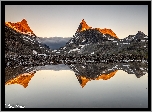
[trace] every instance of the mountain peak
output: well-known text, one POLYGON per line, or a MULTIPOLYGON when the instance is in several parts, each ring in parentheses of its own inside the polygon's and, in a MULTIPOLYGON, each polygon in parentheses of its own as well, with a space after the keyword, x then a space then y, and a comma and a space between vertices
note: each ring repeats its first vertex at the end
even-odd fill
POLYGON ((139 34, 146 35, 141 31, 137 31, 139 32, 135 35, 139 34))
POLYGON ((13 30, 17 30, 15 31, 25 34, 26 33, 30 34, 28 33, 33 34, 35 35, 28 25, 27 22, 26 18, 25 20, 24 18, 21 22, 13 23, 9 22, 5 22, 5 25, 13 29, 13 30))
POLYGON ((93 27, 89 27, 83 18, 82 21, 79 26, 78 31, 83 31, 91 28, 93 27))
POLYGON ((87 24, 83 18, 82 21, 79 26, 78 29, 78 31, 81 31, 79 32, 84 31, 90 29, 95 29, 99 31, 104 34, 108 34, 116 38, 118 38, 114 32, 110 29, 105 28, 103 29, 97 28, 93 28, 87 25, 87 24))
POLYGON ((21 24, 27 24, 26 18, 25 20, 24 18, 21 22, 21 24))

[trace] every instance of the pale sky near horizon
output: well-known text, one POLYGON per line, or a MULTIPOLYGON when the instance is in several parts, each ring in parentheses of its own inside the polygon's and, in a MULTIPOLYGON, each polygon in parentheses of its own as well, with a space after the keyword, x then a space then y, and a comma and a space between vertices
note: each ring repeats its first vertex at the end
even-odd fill
POLYGON ((139 31, 141 31, 147 35, 148 35, 148 5, 6 5, 5 8, 5 22, 19 22, 24 18, 27 20, 28 24, 35 34, 39 37, 72 37, 75 33, 82 19, 84 19, 89 26, 95 28, 103 28, 112 29, 112 31, 116 33, 117 37, 121 39, 126 37, 130 35, 135 35, 139 31))

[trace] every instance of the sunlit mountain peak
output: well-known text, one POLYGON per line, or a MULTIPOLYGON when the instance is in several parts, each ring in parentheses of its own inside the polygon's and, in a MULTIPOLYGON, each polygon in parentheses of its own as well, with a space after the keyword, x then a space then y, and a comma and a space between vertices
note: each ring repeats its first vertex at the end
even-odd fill
POLYGON ((106 28, 103 29, 97 28, 100 32, 104 34, 108 34, 116 38, 118 38, 114 32, 110 29, 106 29, 106 28))
POLYGON ((80 24, 80 29, 78 30, 83 31, 91 28, 93 27, 89 27, 85 21, 84 18, 80 24))
POLYGON ((25 34, 27 34, 32 35, 30 34, 35 35, 31 29, 30 28, 28 24, 26 19, 24 19, 20 22, 14 23, 9 22, 5 22, 5 25, 13 29, 13 30, 17 30, 15 31, 25 34))
POLYGON ((93 28, 87 25, 87 24, 84 19, 83 19, 81 23, 80 24, 79 29, 78 27, 78 31, 81 31, 79 32, 84 31, 90 29, 95 29, 99 31, 104 34, 108 34, 116 38, 118 38, 114 32, 110 29, 105 28, 103 29, 97 28, 93 28))

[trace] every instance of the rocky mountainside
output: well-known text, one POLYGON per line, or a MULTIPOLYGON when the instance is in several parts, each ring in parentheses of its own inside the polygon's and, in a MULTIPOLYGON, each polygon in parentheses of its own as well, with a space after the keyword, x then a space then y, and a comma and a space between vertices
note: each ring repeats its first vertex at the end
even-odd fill
POLYGON ((50 50, 48 46, 39 42, 38 40, 37 42, 37 38, 38 38, 30 28, 28 25, 26 20, 24 19, 20 22, 15 23, 7 22, 5 24, 5 56, 16 55, 25 55, 42 54, 50 54, 51 51, 50 50))
POLYGON ((135 35, 130 35, 127 37, 123 39, 119 39, 114 32, 110 29, 105 29, 107 28, 102 29, 98 28, 93 28, 87 25, 87 24, 83 19, 78 28, 75 34, 66 44, 66 45, 57 50, 54 50, 53 53, 57 55, 87 55, 89 54, 94 55, 107 56, 111 57, 111 55, 133 55, 137 54, 138 55, 143 55, 147 60, 148 56, 148 36, 144 34, 144 33, 140 31, 135 35))
POLYGON ((105 27, 105 29, 95 28, 89 27, 83 19, 79 26, 74 36, 68 41, 64 47, 62 47, 57 51, 55 52, 63 54, 78 53, 78 54, 91 53, 89 54, 96 52, 101 52, 96 49, 102 46, 102 49, 111 49, 111 46, 116 47, 117 47, 117 43, 113 43, 112 41, 117 41, 119 40, 115 33, 110 29, 106 29, 105 27))
POLYGON ((126 53, 133 54, 142 55, 147 58, 148 58, 148 36, 143 33, 144 32, 138 31, 139 32, 135 35, 130 35, 127 37, 123 39, 119 40, 119 53, 126 53))

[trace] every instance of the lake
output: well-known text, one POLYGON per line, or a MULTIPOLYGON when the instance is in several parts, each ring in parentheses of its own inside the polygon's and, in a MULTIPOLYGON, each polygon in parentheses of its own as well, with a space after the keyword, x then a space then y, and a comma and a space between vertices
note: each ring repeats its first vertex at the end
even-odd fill
POLYGON ((136 64, 128 63, 104 64, 88 64, 78 64, 64 65, 66 64, 51 65, 32 67, 21 67, 11 68, 5 69, 6 74, 5 75, 5 108, 14 107, 21 106, 25 108, 148 108, 148 67, 143 64, 145 63, 134 63, 136 64))

